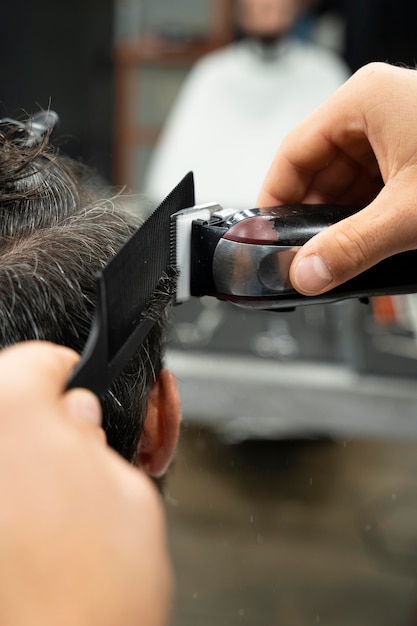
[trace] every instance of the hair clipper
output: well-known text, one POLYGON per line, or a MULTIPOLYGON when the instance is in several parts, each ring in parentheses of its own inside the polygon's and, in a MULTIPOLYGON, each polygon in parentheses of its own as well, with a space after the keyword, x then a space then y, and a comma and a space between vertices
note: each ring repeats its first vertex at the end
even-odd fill
POLYGON ((174 263, 179 269, 176 303, 182 303, 192 296, 210 295, 248 309, 287 310, 302 305, 318 303, 327 303, 350 298, 358 298, 365 301, 371 296, 417 292, 416 268, 417 264, 417 251, 406 252, 392 256, 325 294, 317 296, 305 296, 294 290, 289 279, 289 269, 296 252, 312 237, 332 224, 349 216, 359 209, 353 207, 330 205, 285 205, 261 209, 257 208, 241 211, 223 209, 217 204, 206 204, 179 211, 172 216, 174 263))

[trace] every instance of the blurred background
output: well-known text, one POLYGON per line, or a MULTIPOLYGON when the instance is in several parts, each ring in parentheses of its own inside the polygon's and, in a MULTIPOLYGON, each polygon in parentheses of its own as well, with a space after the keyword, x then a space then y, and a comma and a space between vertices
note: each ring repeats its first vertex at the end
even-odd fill
MULTIPOLYGON (((303 625, 410 626, 417 623, 417 305, 415 296, 374 299, 368 306, 353 302, 307 307, 288 314, 241 311, 207 297, 175 309, 167 361, 178 377, 183 401, 183 433, 177 461, 170 476, 167 508, 177 587, 170 623, 174 626, 238 625, 275 626, 303 625)), ((417 4, 408 0, 73 0, 68 2, 3 0, 0 77, 0 116, 10 116, 52 107, 62 119, 55 137, 62 150, 94 166, 106 181, 158 203, 188 169, 195 169, 197 199, 241 208, 253 206, 262 173, 283 135, 362 64, 375 59, 414 67, 417 55, 417 4)))

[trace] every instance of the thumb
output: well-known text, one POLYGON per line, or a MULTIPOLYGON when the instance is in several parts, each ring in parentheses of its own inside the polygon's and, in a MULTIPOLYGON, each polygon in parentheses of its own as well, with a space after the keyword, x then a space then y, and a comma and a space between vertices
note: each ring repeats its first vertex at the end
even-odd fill
POLYGON ((64 410, 66 413, 68 418, 74 421, 91 425, 94 427, 100 427, 102 422, 101 406, 98 398, 89 390, 81 388, 74 388, 64 394, 62 401, 64 410))
POLYGON ((310 240, 295 257, 290 268, 290 282, 296 290, 306 295, 315 295, 323 293, 335 287, 372 265, 372 253, 366 239, 366 233, 363 233, 351 223, 351 217, 335 225, 330 227, 310 240))
POLYGON ((359 274, 384 259, 394 254, 417 247, 417 215, 415 194, 396 190, 396 185, 388 184, 369 206, 357 213, 329 227, 308 241, 295 256, 290 269, 290 282, 296 290, 306 295, 317 295, 328 291, 359 274))

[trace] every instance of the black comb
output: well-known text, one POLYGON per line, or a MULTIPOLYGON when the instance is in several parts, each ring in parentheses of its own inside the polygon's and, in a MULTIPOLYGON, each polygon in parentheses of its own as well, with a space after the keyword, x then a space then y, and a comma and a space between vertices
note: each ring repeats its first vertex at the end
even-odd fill
MULTIPOLYGON (((81 357, 68 383, 67 388, 84 387, 94 392, 97 396, 102 397, 150 331, 158 316, 154 314, 148 317, 143 315, 162 277, 169 271, 171 255, 170 217, 176 212, 194 205, 194 175, 190 172, 153 212, 97 276, 95 313, 89 336, 81 357)), ((173 293, 162 306, 159 315, 173 297, 173 293)))

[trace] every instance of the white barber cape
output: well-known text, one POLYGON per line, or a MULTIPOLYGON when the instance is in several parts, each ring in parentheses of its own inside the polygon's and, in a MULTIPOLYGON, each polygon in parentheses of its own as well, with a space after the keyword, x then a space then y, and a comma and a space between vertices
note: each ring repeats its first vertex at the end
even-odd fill
POLYGON ((347 67, 336 55, 313 44, 306 44, 294 39, 289 39, 266 51, 254 41, 245 40, 232 44, 207 55, 193 67, 172 110, 153 155, 147 174, 144 191, 155 202, 160 202, 188 171, 194 170, 196 187, 196 199, 198 203, 215 201, 226 207, 240 209, 255 206, 257 194, 276 150, 284 136, 335 90, 349 75, 347 67))

